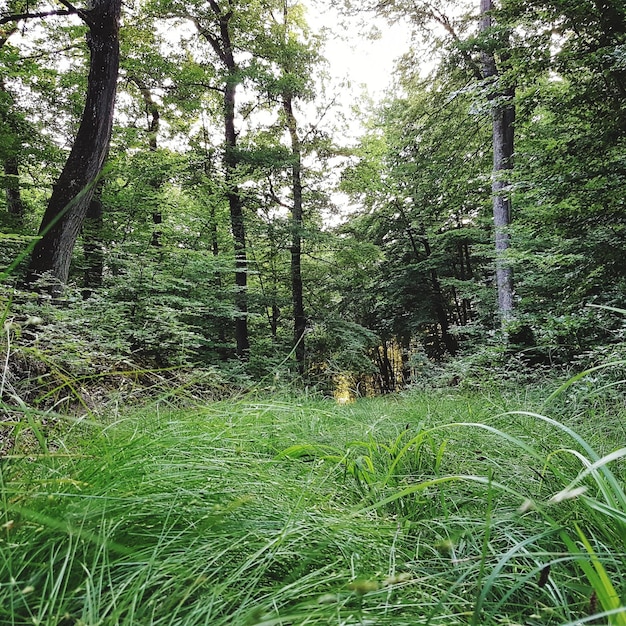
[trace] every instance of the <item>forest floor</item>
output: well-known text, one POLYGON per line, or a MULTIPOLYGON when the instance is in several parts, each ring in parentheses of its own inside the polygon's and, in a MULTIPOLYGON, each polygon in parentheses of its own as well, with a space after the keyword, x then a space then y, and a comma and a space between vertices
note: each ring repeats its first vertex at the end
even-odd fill
POLYGON ((608 398, 571 389, 547 403, 544 394, 469 393, 458 390, 415 392, 339 405, 330 400, 251 397, 181 409, 162 402, 146 408, 112 412, 103 420, 71 418, 44 438, 34 418, 25 414, 15 448, 1 460, 0 565, 0 623, 8 625, 194 625, 220 626, 484 624, 626 624, 626 498, 622 490, 626 473, 626 405, 619 394, 608 398))

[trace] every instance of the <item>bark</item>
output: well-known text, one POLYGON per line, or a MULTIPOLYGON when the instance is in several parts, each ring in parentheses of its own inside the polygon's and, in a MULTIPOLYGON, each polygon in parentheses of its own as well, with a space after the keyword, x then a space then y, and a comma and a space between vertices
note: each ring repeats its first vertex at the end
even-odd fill
POLYGON ((91 54, 86 102, 78 132, 66 164, 54 188, 39 230, 41 237, 32 254, 27 281, 31 284, 46 271, 59 283, 52 291, 59 294, 61 285, 67 282, 73 250, 92 198, 108 149, 111 134, 119 64, 119 40, 118 36, 121 0, 94 0, 92 9, 78 12, 89 28, 87 39, 91 54))
POLYGON ((235 303, 237 310, 235 325, 236 353, 238 357, 246 359, 249 351, 249 345, 247 311, 247 257, 243 209, 240 192, 236 180, 236 168, 238 164, 238 158, 236 154, 236 135, 234 122, 236 83, 230 83, 226 89, 224 97, 225 123, 225 137, 226 141, 225 154, 225 175, 235 254, 235 303))
POLYGON ((87 211, 83 226, 83 251, 85 263, 84 274, 84 283, 83 298, 88 299, 94 290, 102 286, 104 269, 104 245, 102 240, 103 218, 103 205, 100 196, 100 185, 94 194, 87 211))
POLYGON ((19 174, 18 161, 16 157, 11 156, 6 159, 4 163, 5 183, 5 191, 8 211, 16 220, 20 224, 23 222, 25 214, 25 207, 21 195, 19 181, 19 174))
MULTIPOLYGON (((514 89, 510 88, 502 89, 495 87, 490 95, 492 103, 493 168, 492 175, 492 195, 495 243, 496 282, 499 315, 503 322, 511 318, 514 307, 514 292, 512 271, 507 259, 507 252, 510 247, 509 229, 511 222, 511 206, 508 191, 513 163, 515 108, 513 103, 514 89)), ((497 83, 499 74, 494 53, 487 50, 481 54, 482 78, 497 83)), ((493 8, 493 0, 481 0, 479 29, 482 34, 488 33, 492 25, 491 12, 493 8)))
POLYGON ((410 362, 411 350, 411 336, 408 334, 403 334, 400 339, 402 366, 402 383, 406 388, 411 382, 411 366, 410 362))
POLYGON ((216 16, 219 28, 219 37, 214 36, 198 23, 195 24, 200 33, 210 44, 224 66, 227 73, 223 99, 224 115, 225 147, 224 160, 226 191, 230 214, 235 256, 235 304, 237 311, 235 322, 236 353, 239 358, 247 360, 249 353, 249 347, 247 297, 247 258, 244 215, 240 191, 237 182, 237 168, 239 161, 237 150, 237 135, 235 127, 236 95, 237 88, 240 82, 239 69, 235 61, 230 29, 230 21, 233 11, 222 12, 215 0, 209 0, 209 5, 216 16))
MULTIPOLYGON (((431 282, 434 298, 433 304, 438 323, 441 330, 441 339, 446 349, 451 356, 455 356, 458 351, 458 342, 455 336, 450 333, 450 325, 445 300, 437 272, 433 267, 430 271, 431 282)), ((424 231, 422 238, 425 254, 428 259, 432 253, 429 241, 424 231)))
MULTIPOLYGON (((19 177, 19 168, 18 159, 15 153, 5 156, 4 164, 5 184, 5 194, 8 213, 13 216, 18 224, 22 225, 25 215, 25 207, 21 195, 19 177)), ((17 27, 13 25, 0 34, 0 49, 4 46, 11 34, 17 31, 17 27)), ((6 96, 9 102, 13 100, 6 90, 4 81, 0 77, 0 93, 6 96)), ((6 119, 3 121, 10 124, 10 120, 6 119)), ((4 118, 4 110, 2 114, 4 118)))
POLYGON ((303 300, 303 285, 301 267, 303 212, 302 189, 301 144, 298 132, 297 123, 293 112, 292 99, 291 95, 286 93, 283 97, 283 106, 290 136, 293 162, 291 167, 292 179, 293 206, 291 214, 291 234, 292 238, 291 253, 291 271, 292 297, 294 321, 294 348, 299 374, 304 376, 305 370, 305 343, 306 319, 303 300))
POLYGON ((395 384, 393 368, 388 356, 387 341, 386 339, 382 341, 382 345, 376 348, 375 356, 379 372, 379 385, 381 394, 385 394, 392 393, 395 388, 395 384))
MULTIPOLYGON (((147 132, 150 152, 155 153, 158 148, 158 133, 160 126, 160 114, 158 105, 154 100, 151 92, 146 83, 136 76, 131 76, 130 79, 136 85, 140 92, 143 100, 148 120, 148 125, 147 132)), ((156 247, 162 247, 161 239, 162 233, 160 226, 163 220, 161 211, 156 210, 152 212, 152 220, 155 227, 152 233, 150 245, 156 247)), ((150 186, 154 189, 155 193, 159 190, 162 184, 160 175, 157 175, 149 181, 150 186)))

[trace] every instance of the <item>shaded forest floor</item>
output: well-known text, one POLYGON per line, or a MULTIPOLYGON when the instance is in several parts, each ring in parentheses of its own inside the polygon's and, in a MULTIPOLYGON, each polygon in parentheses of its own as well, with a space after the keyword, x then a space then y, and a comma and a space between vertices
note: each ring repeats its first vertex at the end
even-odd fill
POLYGON ((17 445, 2 458, 0 532, 0 623, 10 625, 193 625, 390 624, 626 624, 623 607, 626 590, 626 499, 624 495, 626 408, 621 394, 594 394, 573 386, 548 403, 548 393, 525 392, 524 396, 454 390, 410 393, 342 405, 298 396, 284 399, 250 397, 183 409, 162 402, 140 410, 112 411, 100 421, 63 417, 56 428, 43 433, 33 417, 15 415, 20 431, 17 445))

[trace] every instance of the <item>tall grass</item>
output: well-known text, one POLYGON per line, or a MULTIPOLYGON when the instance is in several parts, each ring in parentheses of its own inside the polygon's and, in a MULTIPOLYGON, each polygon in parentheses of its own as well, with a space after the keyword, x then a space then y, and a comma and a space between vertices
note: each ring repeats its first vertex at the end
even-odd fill
MULTIPOLYGON (((50 453, 16 455, 1 462, 0 623, 10 625, 157 625, 426 624, 624 624, 626 500, 622 489, 626 451, 608 437, 597 438, 584 413, 553 420, 531 403, 502 398, 425 393, 338 406, 329 401, 289 400, 223 402, 192 410, 151 408, 100 426, 84 426, 59 441, 48 442, 50 453)), ((607 423, 623 419, 623 413, 594 403, 594 411, 606 414, 607 423)))

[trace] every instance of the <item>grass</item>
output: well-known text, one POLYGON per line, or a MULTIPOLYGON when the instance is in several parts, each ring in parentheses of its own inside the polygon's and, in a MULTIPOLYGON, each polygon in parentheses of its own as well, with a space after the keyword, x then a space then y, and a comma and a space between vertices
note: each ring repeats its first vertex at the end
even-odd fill
POLYGON ((422 393, 344 405, 304 399, 231 401, 185 410, 154 406, 99 425, 76 422, 57 440, 23 450, 1 460, 0 565, 0 624, 12 625, 194 625, 220 626, 482 624, 626 624, 624 605, 626 573, 626 499, 624 495, 624 407, 600 401, 542 405, 529 399, 422 393))

